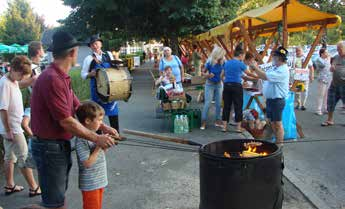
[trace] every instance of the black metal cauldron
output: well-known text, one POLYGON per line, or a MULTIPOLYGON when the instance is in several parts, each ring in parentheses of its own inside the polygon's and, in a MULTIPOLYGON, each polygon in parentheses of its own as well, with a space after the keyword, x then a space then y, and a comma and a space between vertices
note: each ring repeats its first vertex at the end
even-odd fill
POLYGON ((281 209, 283 201, 283 185, 282 178, 284 165, 282 151, 276 144, 258 140, 250 140, 251 141, 264 143, 256 149, 260 152, 265 152, 270 153, 266 156, 248 158, 239 158, 241 157, 227 158, 223 156, 224 152, 235 153, 239 153, 245 149, 244 145, 248 140, 238 139, 240 140, 227 140, 219 141, 205 145, 200 148, 200 209, 281 209))

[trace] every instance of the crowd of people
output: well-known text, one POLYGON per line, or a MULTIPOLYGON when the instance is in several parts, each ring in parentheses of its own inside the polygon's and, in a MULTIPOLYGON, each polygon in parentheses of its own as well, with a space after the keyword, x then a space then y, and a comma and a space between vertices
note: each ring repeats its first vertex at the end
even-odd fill
MULTIPOLYGON (((116 140, 121 140, 118 133, 118 123, 117 112, 113 114, 117 106, 116 102, 110 104, 102 102, 93 95, 90 101, 81 104, 71 88, 71 80, 68 73, 76 63, 79 43, 73 36, 66 32, 58 31, 53 36, 53 41, 48 50, 52 52, 54 59, 52 63, 43 70, 39 62, 44 55, 44 51, 41 42, 34 41, 29 44, 29 58, 23 55, 15 56, 11 63, 11 69, 0 78, 0 133, 3 139, 5 152, 4 160, 6 184, 4 188, 5 196, 24 191, 24 187, 14 183, 14 166, 16 162, 29 186, 28 196, 33 197, 41 195, 42 205, 32 205, 25 208, 66 208, 65 193, 68 187, 69 172, 72 165, 71 153, 72 149, 72 137, 76 136, 75 145, 79 167, 79 187, 82 192, 83 200, 83 208, 97 209, 102 207, 102 200, 104 189, 107 185, 106 164, 104 150, 116 144, 116 140), (109 116, 111 127, 104 124, 102 119, 105 115, 109 116), (38 182, 36 182, 32 169, 37 169, 38 177, 38 182)), ((110 54, 102 52, 102 40, 97 37, 91 37, 89 44, 93 54, 85 58, 86 67, 81 74, 84 79, 89 78, 92 85, 95 67, 107 65, 111 58, 110 54)), ((91 96, 95 87, 91 85, 91 96)))
MULTIPOLYGON (((296 47, 291 66, 287 66, 288 56, 288 50, 283 48, 279 48, 271 54, 271 58, 273 66, 268 69, 262 70, 253 56, 250 52, 246 52, 239 46, 235 49, 233 58, 229 60, 225 60, 225 50, 216 45, 203 65, 202 75, 206 80, 204 91, 204 105, 202 113, 202 121, 201 130, 205 130, 207 125, 209 108, 213 100, 215 104, 215 126, 220 128, 225 132, 229 123, 232 107, 234 111, 234 124, 230 120, 230 124, 236 126, 236 132, 243 132, 241 121, 247 117, 243 115, 243 87, 251 87, 262 92, 266 102, 266 116, 269 120, 278 142, 282 144, 284 135, 282 123, 282 113, 285 106, 285 100, 288 96, 291 86, 297 81, 303 84, 303 89, 296 92, 295 105, 295 109, 305 111, 309 92, 309 84, 314 81, 315 74, 317 74, 316 79, 318 83, 318 92, 317 101, 313 101, 317 106, 315 112, 318 115, 328 114, 328 119, 320 125, 325 126, 334 125, 333 116, 335 108, 339 100, 343 100, 345 106, 345 97, 344 93, 345 77, 343 57, 345 57, 345 42, 338 42, 337 47, 338 55, 332 58, 328 55, 327 48, 322 47, 319 52, 319 56, 314 62, 310 61, 305 63, 306 57, 304 54, 302 47, 296 47), (223 111, 221 116, 221 105, 223 101, 223 111)), ((266 62, 270 59, 261 52, 261 54, 266 62)))
POLYGON ((243 82, 253 82, 258 83, 259 79, 263 81, 263 94, 267 100, 266 103, 267 118, 271 121, 272 127, 279 143, 283 143, 284 130, 282 124, 282 112, 285 105, 285 99, 289 91, 289 70, 287 66, 287 50, 282 47, 273 52, 273 67, 265 72, 258 65, 253 55, 249 52, 245 52, 240 44, 235 50, 233 59, 225 60, 225 50, 218 46, 215 46, 204 66, 202 74, 206 78, 205 91, 205 101, 202 114, 202 121, 201 130, 205 130, 207 122, 207 118, 211 102, 214 98, 215 104, 215 126, 220 127, 223 132, 228 131, 228 126, 230 119, 232 106, 234 110, 235 120, 236 132, 241 133, 243 130, 242 126, 243 116, 243 82), (223 100, 223 110, 221 116, 221 103, 223 100))
MULTIPOLYGON (((42 43, 34 41, 29 44, 29 57, 21 55, 15 57, 0 79, 0 133, 4 142, 5 154, 4 159, 6 184, 4 190, 5 195, 22 192, 24 187, 16 184, 14 180, 14 166, 16 162, 29 187, 28 196, 33 197, 41 195, 42 205, 34 205, 26 208, 66 208, 65 193, 68 187, 69 174, 72 164, 72 138, 76 137, 75 146, 79 169, 79 187, 82 192, 83 208, 101 209, 104 189, 108 184, 104 151, 116 144, 116 140, 122 140, 119 135, 118 102, 103 102, 97 93, 95 79, 97 68, 110 68, 113 58, 111 53, 102 51, 102 40, 97 36, 92 36, 88 44, 93 53, 85 58, 81 75, 82 79, 89 79, 91 96, 90 101, 81 103, 73 92, 68 73, 76 63, 79 43, 70 33, 59 31, 53 35, 53 41, 48 50, 52 52, 54 59, 52 63, 44 69, 41 68, 40 61, 44 54, 42 43), (108 115, 110 127, 104 124, 102 119, 108 115), (33 174, 33 169, 37 169, 38 183, 33 174)), ((242 133, 242 120, 257 121, 258 113, 252 110, 243 112, 243 86, 250 83, 261 90, 266 101, 266 117, 270 123, 278 143, 283 145, 284 135, 282 115, 286 99, 290 90, 290 70, 287 64, 288 50, 279 46, 272 54, 272 67, 264 70, 258 64, 253 54, 245 51, 240 44, 236 47, 233 59, 225 60, 226 51, 216 44, 206 61, 202 62, 201 48, 193 47, 192 57, 196 75, 203 76, 206 80, 204 93, 205 101, 202 113, 202 123, 200 129, 206 130, 209 110, 213 100, 215 104, 215 125, 224 132, 228 131, 232 107, 234 111, 236 132, 242 133)), ((318 72, 318 97, 316 114, 321 115, 327 111, 328 117, 322 126, 334 125, 334 111, 339 100, 345 101, 345 41, 337 44, 338 55, 331 59, 325 47, 319 51, 320 57, 313 63, 306 64, 302 48, 296 48, 296 58, 293 62, 293 68, 305 73, 307 78, 303 80, 305 91, 298 93, 296 109, 306 110, 309 83, 314 80, 314 71, 318 72)), ((167 91, 171 88, 182 88, 186 69, 189 65, 189 55, 181 58, 172 54, 170 47, 164 47, 164 56, 159 62, 160 77, 156 83, 163 83, 167 91)), ((252 122, 251 126, 257 124, 252 122)))

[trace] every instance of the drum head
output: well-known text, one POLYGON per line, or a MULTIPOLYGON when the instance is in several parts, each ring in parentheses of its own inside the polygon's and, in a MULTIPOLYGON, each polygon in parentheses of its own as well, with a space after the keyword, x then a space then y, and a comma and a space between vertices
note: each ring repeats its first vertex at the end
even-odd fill
POLYGON ((108 77, 106 71, 106 69, 99 69, 97 72, 96 80, 97 82, 97 89, 98 93, 104 96, 108 96, 109 94, 109 82, 108 77))

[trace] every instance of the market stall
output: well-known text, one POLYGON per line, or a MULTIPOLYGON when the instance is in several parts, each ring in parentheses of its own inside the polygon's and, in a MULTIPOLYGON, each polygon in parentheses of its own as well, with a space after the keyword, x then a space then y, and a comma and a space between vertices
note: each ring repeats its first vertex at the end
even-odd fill
MULTIPOLYGON (((227 58, 231 58, 237 45, 242 42, 245 50, 252 53, 259 64, 263 64, 263 55, 259 54, 256 48, 255 43, 258 37, 262 37, 266 39, 265 45, 263 50, 265 55, 269 49, 275 50, 279 46, 288 47, 288 32, 301 32, 309 30, 316 30, 317 34, 303 63, 302 68, 306 67, 310 60, 312 55, 325 32, 327 28, 333 28, 340 25, 341 19, 338 15, 326 13, 302 4, 296 0, 279 0, 266 6, 246 12, 234 19, 230 21, 213 28, 208 31, 198 35, 180 40, 180 47, 189 50, 194 43, 201 48, 206 49, 209 53, 212 49, 212 45, 215 44, 225 49, 227 58)), ((248 108, 255 103, 260 110, 264 112, 264 105, 260 98, 260 94, 252 95, 245 101, 244 108, 248 108)), ((287 111, 283 115, 283 122, 287 117, 291 123, 295 117, 294 111, 287 111)), ((294 120, 299 136, 303 137, 302 127, 294 120)), ((284 123, 284 130, 289 129, 289 124, 284 123)), ((294 98, 292 91, 288 99, 294 98)), ((268 60, 270 63, 271 56, 268 60)), ((207 56, 206 52, 204 55, 207 56)))

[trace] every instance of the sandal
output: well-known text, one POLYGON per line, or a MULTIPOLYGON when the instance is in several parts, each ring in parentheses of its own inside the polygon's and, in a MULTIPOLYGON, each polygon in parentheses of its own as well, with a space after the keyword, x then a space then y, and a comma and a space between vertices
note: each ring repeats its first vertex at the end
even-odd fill
POLYGON ((29 189, 29 197, 34 197, 40 195, 42 195, 40 194, 42 193, 37 191, 40 190, 40 186, 36 186, 38 187, 35 189, 29 189))
POLYGON ((322 123, 321 126, 325 127, 334 125, 334 122, 328 121, 326 121, 322 123))
POLYGON ((223 126, 223 124, 221 124, 215 123, 215 127, 217 127, 222 128, 223 126))
POLYGON ((7 196, 17 192, 20 192, 24 190, 24 187, 15 185, 12 187, 7 187, 9 186, 4 187, 5 191, 5 195, 7 196))
POLYGON ((237 129, 236 128, 235 133, 243 133, 244 129, 237 129))

